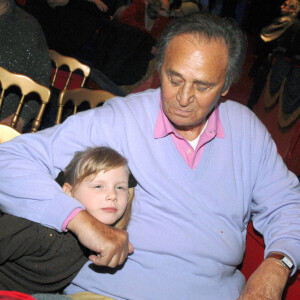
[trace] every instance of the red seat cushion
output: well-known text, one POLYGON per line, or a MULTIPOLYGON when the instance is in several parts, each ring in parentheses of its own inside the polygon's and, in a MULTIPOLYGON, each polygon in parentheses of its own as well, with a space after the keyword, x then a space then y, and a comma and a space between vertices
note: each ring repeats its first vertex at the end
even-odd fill
MULTIPOLYGON (((248 226, 247 235, 246 248, 244 261, 241 270, 247 280, 251 275, 257 268, 264 259, 264 244, 262 236, 254 230, 254 229, 251 221, 248 226)), ((282 298, 284 300, 293 300, 300 299, 300 272, 298 271, 296 276, 289 280, 286 288, 282 298)))
MULTIPOLYGON (((69 75, 69 71, 59 70, 58 71, 55 83, 55 87, 60 90, 62 90, 63 89, 69 75)), ((81 85, 83 78, 84 77, 78 74, 74 73, 73 73, 68 86, 68 89, 72 89, 79 88, 81 85)), ((56 69, 52 68, 52 77, 56 69)))

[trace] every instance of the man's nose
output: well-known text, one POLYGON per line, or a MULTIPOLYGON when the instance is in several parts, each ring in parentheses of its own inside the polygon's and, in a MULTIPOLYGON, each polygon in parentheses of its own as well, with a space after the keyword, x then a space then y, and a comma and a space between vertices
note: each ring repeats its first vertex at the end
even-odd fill
POLYGON ((187 106, 192 102, 193 102, 195 97, 194 94, 194 90, 192 85, 189 85, 185 84, 179 88, 177 95, 177 100, 182 107, 186 107, 187 106))

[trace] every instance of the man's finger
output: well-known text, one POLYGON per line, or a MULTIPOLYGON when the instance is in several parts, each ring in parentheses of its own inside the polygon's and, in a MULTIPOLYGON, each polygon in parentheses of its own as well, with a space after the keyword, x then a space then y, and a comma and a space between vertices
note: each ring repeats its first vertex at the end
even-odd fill
POLYGON ((106 265, 102 263, 101 257, 100 257, 97 255, 90 255, 89 258, 89 260, 93 262, 95 265, 101 266, 105 266, 106 265))
POLYGON ((130 254, 134 252, 134 248, 132 244, 129 242, 128 243, 128 248, 129 246, 128 251, 129 255, 130 254))

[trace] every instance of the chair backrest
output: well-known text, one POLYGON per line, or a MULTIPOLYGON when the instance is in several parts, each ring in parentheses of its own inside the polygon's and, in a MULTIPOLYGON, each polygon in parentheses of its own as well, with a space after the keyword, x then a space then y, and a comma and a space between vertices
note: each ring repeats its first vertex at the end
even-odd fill
POLYGON ((0 66, 0 82, 2 90, 0 97, 0 111, 1 109, 3 100, 5 92, 9 87, 14 86, 18 87, 21 91, 21 95, 17 109, 11 122, 11 127, 15 128, 17 124, 24 102, 25 97, 29 94, 33 92, 39 95, 41 102, 40 108, 37 115, 34 120, 32 125, 31 132, 36 132, 40 125, 41 121, 46 105, 49 101, 50 97, 50 89, 36 82, 29 77, 24 75, 10 72, 0 66))
POLYGON ((63 88, 63 89, 67 89, 71 79, 72 75, 75 70, 81 70, 83 74, 83 78, 80 87, 83 87, 86 81, 86 80, 90 73, 90 68, 89 66, 82 63, 76 59, 72 57, 65 56, 61 54, 54 50, 49 50, 50 57, 53 62, 55 65, 55 71, 52 78, 51 85, 52 86, 54 86, 56 81, 58 72, 61 67, 64 66, 68 67, 69 71, 68 77, 63 88))
POLYGON ((0 143, 2 143, 10 140, 21 134, 15 129, 9 126, 4 124, 0 124, 0 143))
POLYGON ((101 90, 92 90, 85 88, 77 88, 79 89, 66 90, 62 90, 60 93, 58 101, 59 104, 57 116, 55 124, 60 124, 61 122, 62 117, 63 107, 67 101, 72 100, 74 106, 73 113, 74 115, 75 113, 76 115, 78 106, 85 101, 89 103, 90 107, 91 108, 95 108, 98 104, 103 103, 107 100, 114 97, 115 95, 107 91, 101 90))

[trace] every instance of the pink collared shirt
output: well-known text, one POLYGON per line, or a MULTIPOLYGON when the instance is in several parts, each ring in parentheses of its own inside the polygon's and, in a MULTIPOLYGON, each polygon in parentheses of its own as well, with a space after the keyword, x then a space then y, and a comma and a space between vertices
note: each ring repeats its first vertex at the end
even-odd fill
POLYGON ((222 125, 219 116, 219 110, 217 106, 210 116, 207 123, 206 127, 200 136, 198 143, 195 150, 194 149, 187 140, 183 138, 183 136, 179 134, 164 113, 162 108, 162 104, 160 102, 160 109, 156 123, 154 133, 154 138, 161 138, 166 136, 170 134, 180 154, 191 169, 195 169, 197 166, 204 150, 205 144, 211 140, 216 137, 220 138, 224 138, 224 133, 222 125))

